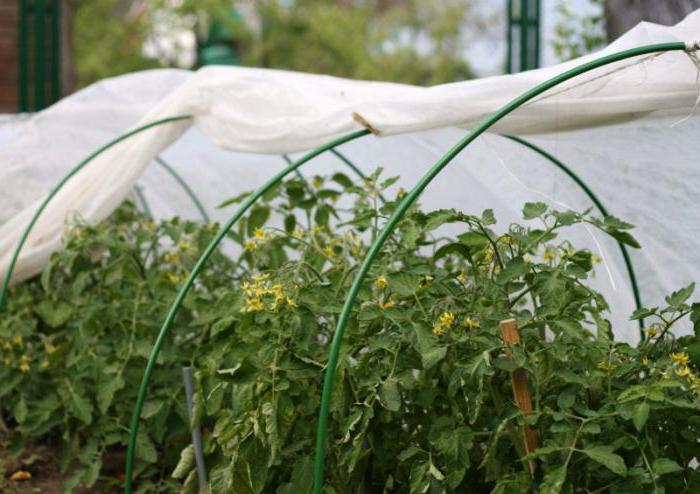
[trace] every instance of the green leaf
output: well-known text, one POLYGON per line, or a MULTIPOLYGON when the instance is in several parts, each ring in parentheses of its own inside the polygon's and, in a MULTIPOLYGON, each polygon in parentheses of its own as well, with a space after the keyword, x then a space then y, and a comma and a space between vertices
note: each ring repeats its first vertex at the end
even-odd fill
POLYGON ((98 408, 101 414, 105 414, 113 401, 115 392, 124 387, 125 383, 120 374, 113 377, 107 377, 103 383, 97 388, 96 399, 98 408))
POLYGON ((401 407, 401 395, 398 387, 398 383, 395 378, 391 378, 382 383, 379 391, 380 403, 386 408, 391 411, 399 411, 401 407))
POLYGON ((23 395, 21 395, 20 399, 15 405, 13 410, 13 414, 18 423, 23 423, 26 419, 28 411, 27 405, 23 395))
POLYGON ((559 408, 563 410, 570 409, 574 404, 576 400, 577 392, 577 388, 574 386, 569 386, 560 393, 557 399, 557 404, 559 408))
POLYGON ((658 458, 653 462, 652 467, 655 474, 661 475, 683 471, 683 469, 678 463, 671 459, 665 458, 658 458))
POLYGON ((540 487, 540 494, 559 494, 561 491, 567 476, 567 465, 563 465, 548 472, 544 477, 540 487))
POLYGON ((541 202, 531 202, 525 204, 523 208, 523 215, 524 219, 529 220, 537 218, 541 216, 547 212, 548 207, 545 203, 541 202))
POLYGON ((156 463, 158 458, 158 457, 155 445, 149 436, 148 433, 142 430, 137 434, 135 456, 149 463, 156 463))
POLYGON ((620 242, 631 247, 636 248, 641 248, 641 246, 638 242, 632 235, 627 232, 614 229, 606 229, 605 231, 611 236, 620 242))
POLYGON ((645 401, 640 403, 635 407, 632 418, 635 427, 638 431, 642 431, 647 421, 649 415, 650 407, 648 403, 645 401))
POLYGON ((428 370, 443 359, 448 349, 440 344, 438 339, 426 325, 418 323, 414 325, 417 339, 417 348, 420 354, 424 369, 428 370))
POLYGON ((252 194, 252 192, 245 192, 226 200, 221 203, 217 206, 215 206, 219 209, 244 201, 246 198, 252 194))
POLYGON ((252 236, 255 230, 264 226, 268 219, 270 215, 270 208, 265 206, 259 206, 255 205, 251 210, 248 219, 247 226, 247 230, 248 236, 252 236))
POLYGON ((176 479, 184 479, 195 466, 195 457, 194 446, 190 444, 186 448, 182 450, 180 454, 180 458, 171 476, 176 479))
POLYGON ((588 457, 604 466, 613 472, 621 476, 626 476, 627 472, 626 466, 622 457, 614 453, 613 447, 609 446, 604 446, 595 446, 578 451, 588 456, 588 457))
POLYGON ((692 283, 686 287, 672 293, 668 296, 665 299, 669 306, 676 307, 682 305, 693 294, 695 287, 695 283, 692 283))
POLYGON ((496 277, 496 283, 504 284, 514 280, 520 278, 528 273, 530 269, 530 265, 524 261, 523 257, 517 257, 510 260, 506 265, 503 270, 498 273, 496 277))
POLYGON ((73 307, 65 302, 61 301, 54 303, 48 300, 44 300, 35 307, 34 310, 47 325, 52 328, 58 328, 66 323, 70 319, 73 314, 73 307))

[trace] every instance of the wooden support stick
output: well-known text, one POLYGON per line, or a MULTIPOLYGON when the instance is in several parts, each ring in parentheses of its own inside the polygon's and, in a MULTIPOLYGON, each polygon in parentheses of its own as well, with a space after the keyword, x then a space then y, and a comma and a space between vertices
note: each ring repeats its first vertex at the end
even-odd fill
MULTIPOLYGON (((514 400, 518 408, 526 415, 532 413, 532 406, 531 393, 525 370, 520 368, 510 372, 514 400)), ((509 347, 520 344, 520 338, 516 323, 514 319, 500 321, 500 329, 501 337, 505 345, 505 351, 508 356, 513 355, 509 347)), ((537 432, 526 425, 524 428, 524 440, 525 448, 528 454, 534 452, 537 448, 537 432)), ((534 473, 535 467, 534 461, 530 460, 529 465, 532 474, 534 473)))

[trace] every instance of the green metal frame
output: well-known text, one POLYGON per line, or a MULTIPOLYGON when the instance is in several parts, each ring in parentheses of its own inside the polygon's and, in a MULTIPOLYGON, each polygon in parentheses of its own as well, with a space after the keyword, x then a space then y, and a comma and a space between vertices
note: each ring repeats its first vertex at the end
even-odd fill
POLYGON ((19 0, 18 46, 19 50, 19 112, 37 111, 60 99, 61 89, 60 73, 61 63, 61 0, 19 0), (33 84, 34 94, 30 96, 29 87, 30 80, 33 84), (30 22, 33 28, 29 30, 30 22), (47 89, 47 80, 50 85, 47 89))
POLYGON ((188 183, 176 172, 172 166, 167 163, 164 159, 159 156, 154 160, 163 168, 179 183, 185 192, 190 198, 199 212, 202 218, 205 223, 210 223, 211 221, 203 205, 188 183))
POLYGON ((507 0, 507 39, 506 72, 511 73, 538 68, 540 64, 540 34, 541 0, 507 0), (514 35, 516 28, 518 29, 519 52, 518 57, 518 68, 514 67, 514 55, 513 51, 514 35), (518 4, 518 16, 514 11, 514 4, 518 4))
POLYGON ((132 416, 130 434, 127 452, 125 479, 125 493, 131 494, 133 487, 133 469, 135 450, 141 412, 144 403, 149 381, 161 348, 171 328, 177 313, 185 298, 206 262, 233 226, 250 208, 254 203, 268 191, 278 185, 281 180, 307 162, 326 151, 363 136, 370 134, 369 130, 360 130, 338 138, 308 153, 298 160, 290 164, 270 179, 245 200, 239 208, 219 230, 214 238, 202 254, 180 290, 166 317, 154 344, 140 384, 134 409, 132 416))
POLYGON ((329 410, 334 378, 342 343, 343 335, 359 291, 375 259, 385 243, 407 211, 436 176, 467 146, 501 119, 530 100, 561 83, 602 66, 622 60, 646 54, 677 50, 686 50, 686 45, 682 42, 674 42, 643 46, 607 55, 583 64, 557 75, 527 91, 500 108, 464 137, 437 162, 416 184, 403 198, 371 246, 357 273, 347 296, 332 339, 328 362, 326 366, 319 414, 314 469, 314 494, 322 494, 323 485, 329 410))
MULTIPOLYGON (((510 135, 504 135, 502 136, 520 144, 536 152, 560 169, 567 175, 582 189, 604 217, 610 216, 607 210, 600 200, 586 183, 567 166, 557 158, 538 146, 518 136, 510 135)), ((618 245, 622 254, 632 289, 636 309, 641 309, 642 305, 640 292, 634 268, 626 246, 621 242, 617 241, 618 245)), ((638 319, 641 340, 645 339, 645 335, 642 330, 644 327, 644 319, 638 319)))
POLYGON ((174 122, 191 119, 192 117, 188 115, 170 117, 157 120, 136 128, 114 139, 96 150, 75 166, 53 187, 41 203, 25 228, 16 247, 4 277, 0 291, 0 310, 2 310, 6 297, 11 277, 20 253, 31 231, 48 204, 70 179, 87 165, 95 158, 117 144, 131 137, 154 127, 174 122))

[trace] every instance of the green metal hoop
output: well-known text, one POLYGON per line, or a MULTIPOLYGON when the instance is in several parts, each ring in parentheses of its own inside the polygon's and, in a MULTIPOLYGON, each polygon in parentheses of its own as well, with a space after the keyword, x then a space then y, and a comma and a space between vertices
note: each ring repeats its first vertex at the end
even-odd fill
POLYGON ((186 181, 176 172, 172 166, 167 163, 164 159, 159 156, 156 157, 156 162, 170 174, 175 179, 192 201, 202 217, 203 220, 206 224, 211 222, 210 218, 207 213, 200 200, 186 181))
POLYGON ((501 119, 528 101, 563 82, 594 69, 622 60, 646 54, 676 50, 686 50, 686 45, 682 42, 674 42, 643 46, 611 54, 585 63, 559 74, 527 91, 509 102, 496 111, 462 139, 440 159, 416 184, 411 191, 406 194, 390 217, 370 248, 357 273, 347 296, 332 339, 329 357, 325 372, 317 432, 314 471, 314 494, 322 494, 324 475, 326 441, 328 429, 328 419, 333 383, 344 332, 357 296, 365 277, 384 244, 406 212, 430 183, 464 148, 501 119))
POLYGON ((154 127, 174 122, 191 119, 191 115, 184 115, 165 118, 154 121, 131 130, 110 141, 89 155, 69 171, 51 190, 41 203, 23 232, 13 254, 4 277, 2 285, 0 288, 0 310, 2 310, 7 294, 9 283, 21 250, 34 226, 48 204, 70 179, 87 165, 95 158, 117 144, 135 135, 154 127))
POLYGON ((144 403, 150 377, 152 373, 161 348, 168 334, 180 307, 200 272, 209 258, 232 227, 260 197, 275 186, 285 177, 313 158, 337 146, 369 134, 368 130, 363 129, 338 138, 310 152, 286 167, 275 175, 242 202, 240 207, 220 229, 200 257, 179 292, 166 317, 154 344, 140 384, 132 417, 126 462, 125 483, 125 494, 131 494, 133 487, 133 469, 135 450, 141 412, 144 403))
MULTIPOLYGON (((504 134, 503 136, 532 150, 544 157, 570 177, 582 189, 604 217, 610 216, 600 199, 594 194, 592 190, 584 181, 559 159, 533 143, 518 136, 504 134)), ((633 294, 636 309, 641 309, 642 305, 640 292, 634 268, 626 246, 622 243, 618 241, 617 243, 620 249, 626 268, 629 278, 633 294)), ((640 331, 640 336, 642 340, 646 337, 642 330, 644 327, 644 318, 638 320, 640 331)))

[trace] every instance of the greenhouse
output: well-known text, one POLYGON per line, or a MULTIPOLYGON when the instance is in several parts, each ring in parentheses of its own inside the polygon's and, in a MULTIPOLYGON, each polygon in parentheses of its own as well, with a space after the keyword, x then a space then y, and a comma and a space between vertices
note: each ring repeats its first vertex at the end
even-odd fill
POLYGON ((148 70, 100 81, 37 113, 0 120, 0 357, 0 427, 14 450, 45 443, 57 444, 67 492, 121 492, 312 493, 700 492, 700 307, 692 290, 700 275, 699 227, 693 190, 700 188, 700 10, 672 27, 643 22, 601 51, 547 68, 428 87, 247 67, 148 70))

